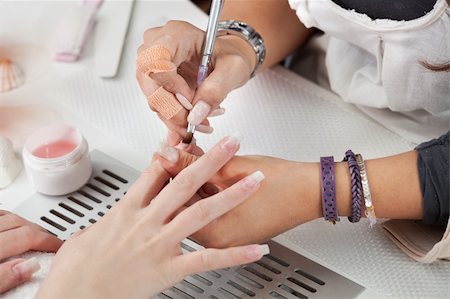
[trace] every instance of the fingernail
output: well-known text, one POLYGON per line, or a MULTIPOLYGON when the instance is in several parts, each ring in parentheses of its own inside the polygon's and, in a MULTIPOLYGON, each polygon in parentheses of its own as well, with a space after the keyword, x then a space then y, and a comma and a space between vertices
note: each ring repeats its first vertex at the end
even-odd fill
POLYGON ((208 104, 203 101, 198 101, 190 112, 187 119, 189 123, 193 124, 194 125, 198 125, 207 117, 209 113, 211 108, 208 104))
POLYGON ((20 277, 25 277, 32 274, 36 272, 40 269, 40 265, 35 257, 34 257, 19 263, 12 267, 12 271, 16 273, 20 277))
POLYGON ((181 94, 180 93, 176 93, 175 95, 178 100, 182 106, 188 110, 191 110, 193 108, 192 104, 188 101, 186 97, 185 97, 181 94))
POLYGON ((158 153, 163 157, 169 161, 173 163, 175 163, 177 162, 179 158, 179 154, 177 150, 175 148, 171 147, 166 143, 168 142, 161 142, 160 145, 160 149, 158 153))
POLYGON ((264 245, 253 245, 248 247, 247 250, 246 254, 248 258, 257 260, 270 253, 270 249, 268 245, 266 244, 262 244, 264 245))
POLYGON ((227 137, 222 141, 221 148, 225 150, 225 151, 232 152, 237 148, 240 143, 241 139, 242 139, 241 135, 237 132, 234 133, 227 137))
POLYGON ((225 108, 220 108, 213 110, 209 115, 208 117, 216 117, 224 114, 225 112, 225 108))
POLYGON ((184 151, 190 146, 190 144, 182 143, 180 143, 175 147, 181 150, 185 150, 184 151))
POLYGON ((196 125, 195 127, 196 131, 203 133, 210 134, 214 131, 213 127, 205 125, 196 125))
POLYGON ((264 174, 260 171, 255 171, 255 172, 243 179, 242 184, 243 188, 247 189, 251 189, 255 187, 257 185, 263 180, 265 179, 265 178, 264 174))

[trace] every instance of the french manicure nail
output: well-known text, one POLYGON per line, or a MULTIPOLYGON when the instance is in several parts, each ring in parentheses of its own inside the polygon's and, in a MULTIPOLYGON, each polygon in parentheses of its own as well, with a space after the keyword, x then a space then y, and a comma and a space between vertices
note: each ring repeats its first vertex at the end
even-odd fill
POLYGON ((208 118, 209 117, 215 117, 220 116, 224 114, 225 114, 225 108, 219 108, 214 110, 209 114, 208 118))
POLYGON ((265 178, 264 174, 260 171, 256 171, 242 180, 242 186, 246 189, 251 189, 255 187, 257 185, 263 180, 265 179, 265 178))
POLYGON ((166 143, 168 142, 161 142, 160 145, 160 149, 159 154, 170 162, 175 163, 177 162, 179 158, 179 154, 177 150, 175 148, 171 147, 166 143))
POLYGON ((214 130, 214 128, 210 126, 204 125, 197 125, 195 126, 196 130, 197 131, 202 133, 211 134, 214 130))
POLYGON ((198 125, 207 117, 210 112, 211 107, 210 106, 210 105, 203 101, 198 101, 195 105, 190 112, 187 119, 189 123, 193 124, 194 125, 198 125))
POLYGON ((191 110, 193 108, 192 104, 188 101, 186 97, 185 97, 181 94, 180 93, 176 93, 175 95, 178 100, 182 106, 188 110, 191 110))
POLYGON ((270 253, 270 249, 268 245, 266 244, 262 244, 264 245, 257 245, 249 246, 247 249, 247 257, 251 259, 256 259, 256 260, 261 258, 265 255, 269 254, 270 253))
POLYGON ((222 141, 221 148, 229 152, 233 152, 240 143, 241 139, 242 139, 241 135, 237 132, 234 133, 227 137, 222 141))
MULTIPOLYGON (((179 143, 176 147, 177 148, 184 151, 190 146, 190 144, 182 143, 183 142, 179 143)), ((192 144, 192 141, 191 142, 192 144)))
POLYGON ((21 277, 25 277, 36 272, 40 269, 40 265, 35 257, 34 257, 19 263, 12 267, 12 271, 16 273, 21 277))

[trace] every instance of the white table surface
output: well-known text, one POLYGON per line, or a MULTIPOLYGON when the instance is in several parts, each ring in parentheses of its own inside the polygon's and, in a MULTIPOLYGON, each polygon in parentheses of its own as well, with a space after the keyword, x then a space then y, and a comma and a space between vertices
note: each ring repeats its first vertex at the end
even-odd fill
MULTIPOLYGON (((0 2, 0 50, 13 51, 30 75, 25 86, 13 92, 0 96, 0 133, 13 139, 15 148, 19 151, 27 134, 34 129, 45 124, 60 121, 73 124, 81 130, 92 148, 97 148, 139 170, 143 170, 166 130, 147 107, 134 79, 134 54, 144 29, 162 22, 161 18, 186 20, 202 28, 206 26, 206 16, 188 1, 174 1, 140 1, 136 4, 122 62, 117 78, 109 80, 97 78, 93 69, 94 46, 91 40, 81 61, 75 64, 53 63, 49 56, 55 25, 62 13, 77 3, 68 1, 55 1, 0 2)), ((226 116, 212 120, 217 131, 211 136, 197 136, 199 143, 207 148, 224 135, 239 130, 244 136, 241 153, 272 155, 294 160, 315 161, 322 155, 333 154, 338 157, 348 148, 364 153, 367 158, 393 154, 411 149, 413 145, 372 122, 352 107, 341 103, 334 95, 281 68, 276 68, 258 76, 243 88, 231 93, 225 105, 227 111, 226 116), (350 127, 355 124, 352 132, 341 132, 335 127, 350 127), (327 117, 328 124, 320 124, 320 117, 327 117), (326 107, 337 110, 331 114, 326 107), (260 138, 263 130, 265 138, 260 138)), ((344 221, 333 227, 322 221, 315 221, 300 226, 277 238, 279 242, 365 286, 369 290, 361 297, 409 297, 449 298, 450 265, 443 263, 421 265, 408 258, 383 235, 379 226, 371 230, 364 224, 352 225, 344 221), (330 240, 335 246, 327 246, 330 240)), ((9 187, 0 191, 0 209, 12 210, 34 192, 22 171, 18 179, 9 187)))

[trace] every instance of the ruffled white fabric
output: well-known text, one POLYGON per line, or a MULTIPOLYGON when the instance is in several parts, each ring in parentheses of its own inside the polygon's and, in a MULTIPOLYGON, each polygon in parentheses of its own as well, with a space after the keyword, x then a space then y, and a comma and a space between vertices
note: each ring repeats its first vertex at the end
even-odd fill
POLYGON ((330 0, 289 0, 290 4, 306 27, 317 27, 330 37, 325 45, 325 61, 330 88, 341 97, 344 101, 355 104, 368 115, 384 126, 414 143, 418 143, 440 136, 450 129, 450 72, 433 72, 421 65, 422 60, 436 65, 450 60, 450 8, 445 0, 438 0, 433 9, 423 17, 411 21, 373 20, 366 15, 342 8, 330 0))

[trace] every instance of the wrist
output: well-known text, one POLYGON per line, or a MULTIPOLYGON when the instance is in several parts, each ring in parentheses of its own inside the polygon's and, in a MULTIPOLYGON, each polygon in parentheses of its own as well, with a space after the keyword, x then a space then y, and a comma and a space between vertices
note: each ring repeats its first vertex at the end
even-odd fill
POLYGON ((285 176, 292 179, 291 186, 295 190, 292 196, 294 200, 293 207, 295 208, 289 207, 296 211, 297 225, 323 217, 322 216, 322 202, 321 197, 320 174, 320 163, 315 163, 291 162, 295 165, 292 168, 294 172, 288 173, 285 176))
POLYGON ((262 37, 253 27, 246 23, 241 21, 235 20, 226 20, 218 23, 217 36, 229 35, 233 35, 245 40, 248 45, 250 45, 255 53, 255 66, 252 70, 250 77, 251 78, 254 76, 257 70, 263 63, 265 59, 266 54, 266 50, 264 41, 262 37))
POLYGON ((221 36, 218 36, 217 39, 224 42, 227 46, 231 47, 233 52, 237 52, 236 54, 240 56, 248 67, 249 79, 251 74, 256 67, 257 60, 257 56, 252 46, 245 40, 238 36, 234 35, 225 35, 221 36))
MULTIPOLYGON (((323 218, 321 184, 320 163, 290 162, 296 165, 290 169, 294 169, 293 175, 286 174, 287 177, 292 177, 292 185, 295 190, 291 196, 296 201, 292 204, 296 207, 297 214, 296 217, 297 221, 297 225, 319 218, 323 218)), ((351 190, 350 177, 346 162, 337 162, 335 166, 336 194, 336 200, 338 215, 343 216, 351 216, 351 190)))
POLYGON ((352 204, 351 187, 351 180, 347 162, 337 162, 335 164, 336 198, 337 210, 339 216, 351 216, 352 213, 351 208, 352 204))

